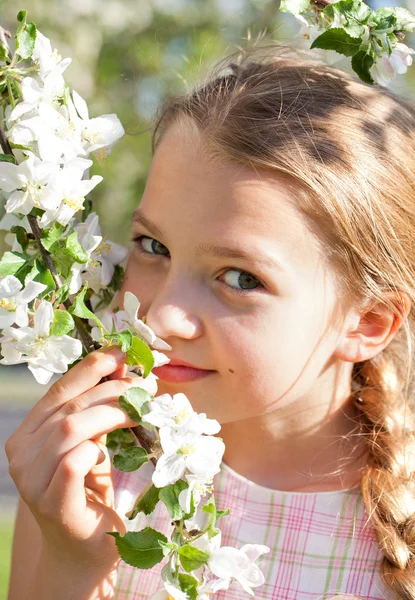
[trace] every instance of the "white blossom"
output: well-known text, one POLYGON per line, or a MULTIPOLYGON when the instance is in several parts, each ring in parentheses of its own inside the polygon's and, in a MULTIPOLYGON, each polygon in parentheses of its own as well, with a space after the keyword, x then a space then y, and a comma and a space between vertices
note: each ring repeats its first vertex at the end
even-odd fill
POLYGON ((412 56, 415 52, 415 51, 402 43, 398 43, 393 49, 390 55, 386 52, 382 53, 380 57, 376 57, 375 64, 370 68, 370 73, 376 83, 385 87, 396 77, 396 74, 402 74, 406 73, 408 67, 411 66, 413 61, 412 56))
MULTIPOLYGON (((90 119, 87 105, 84 99, 75 91, 73 91, 73 106, 79 116, 81 130, 85 153, 94 153, 98 159, 101 159, 109 154, 113 146, 125 133, 124 129, 118 117, 114 114, 105 114, 95 118, 90 119)), ((72 115, 73 121, 76 118, 73 110, 72 115)))
POLYGON ((204 496, 213 491, 213 479, 206 480, 205 476, 196 475, 191 473, 186 473, 185 478, 189 485, 190 486, 180 492, 178 498, 179 503, 182 509, 185 513, 189 513, 191 508, 191 500, 193 495, 194 506, 197 507, 204 496))
POLYGON ((152 595, 150 600, 188 600, 188 595, 176 587, 164 581, 164 588, 158 591, 152 595))
POLYGON ((57 168, 56 164, 41 161, 31 153, 19 166, 8 162, 0 162, 0 189, 8 193, 11 193, 7 200, 5 207, 7 212, 20 213, 26 215, 35 207, 43 209, 53 208, 56 203, 57 191, 51 183, 57 168))
MULTIPOLYGON (((294 15, 301 24, 300 29, 294 37, 299 48, 309 49, 311 45, 317 37, 323 33, 324 29, 319 29, 316 25, 309 23, 303 15, 299 14, 294 15)), ((332 65, 342 60, 343 56, 334 50, 323 50, 315 47, 312 51, 314 55, 328 64, 332 65)), ((337 26, 333 24, 332 27, 337 26)))
POLYGON ((227 546, 224 546, 212 552, 208 560, 208 566, 214 575, 227 586, 221 589, 227 589, 233 581, 239 584, 243 590, 254 597, 254 593, 251 588, 258 587, 264 583, 264 578, 263 574, 255 562, 261 555, 270 551, 267 546, 256 544, 246 544, 239 549, 227 546))
POLYGON ((60 63, 60 66, 51 72, 45 77, 44 82, 40 84, 34 77, 25 77, 21 84, 21 90, 23 101, 17 104, 9 116, 8 121, 9 126, 15 121, 30 112, 32 116, 36 116, 35 111, 39 108, 40 104, 44 102, 56 109, 59 109, 63 102, 65 86, 65 82, 62 73, 69 63, 60 63))
POLYGON ((70 119, 67 107, 63 104, 58 111, 57 109, 42 101, 37 110, 35 116, 17 121, 6 134, 11 142, 27 147, 45 161, 68 161, 85 154, 82 143, 81 132, 78 123, 70 119))
POLYGON ((207 419, 205 413, 196 413, 193 409, 189 400, 183 393, 178 393, 172 397, 168 394, 163 394, 155 399, 150 405, 150 412, 143 416, 143 420, 159 428, 165 427, 169 427, 177 429, 184 428, 188 431, 194 433, 211 435, 219 432, 220 428, 218 421, 211 419, 207 419))
POLYGON ((13 275, 9 275, 0 280, 0 329, 8 327, 16 323, 19 327, 24 327, 28 325, 28 304, 43 291, 48 287, 38 282, 30 281, 22 291, 22 283, 13 275))
POLYGON ((27 362, 29 367, 38 383, 47 384, 54 373, 63 373, 67 371, 68 365, 80 357, 82 353, 82 342, 67 335, 59 336, 50 336, 50 328, 54 314, 52 304, 42 299, 34 315, 34 327, 24 327, 20 328, 6 327, 3 331, 3 336, 0 340, 1 344, 1 352, 4 358, 0 360, 1 364, 12 365, 27 362))
POLYGON ((154 399, 150 404, 150 412, 143 416, 143 420, 157 427, 180 427, 186 423, 192 416, 194 412, 189 400, 183 393, 178 393, 172 397, 168 394, 163 394, 154 399))
MULTIPOLYGON (((70 285, 70 293, 76 293, 82 286, 83 282, 88 281, 88 285, 96 294, 100 290, 107 287, 111 281, 114 273, 115 265, 122 263, 128 253, 128 249, 103 237, 101 233, 101 228, 99 224, 99 216, 94 212, 89 214, 86 220, 75 227, 75 229, 78 233, 78 241, 90 258, 87 263, 74 263, 71 268, 72 274, 70 285)), ((120 327, 122 323, 121 317, 117 317, 120 327)))
POLYGON ((92 161, 81 158, 77 158, 65 163, 63 168, 56 175, 55 187, 57 195, 59 199, 59 203, 55 208, 46 210, 39 223, 43 228, 53 221, 56 221, 63 225, 67 225, 75 213, 84 208, 85 196, 97 185, 104 179, 101 176, 95 175, 90 179, 83 179, 83 172, 92 165, 92 161))
POLYGON ((63 60, 56 50, 52 50, 51 41, 38 30, 36 34, 36 39, 32 56, 33 61, 37 62, 39 66, 39 76, 41 80, 44 80, 46 76, 56 69, 58 65, 61 73, 62 73, 71 62, 71 58, 67 58, 63 60))
POLYGON ((171 350, 171 346, 156 336, 152 329, 141 320, 138 319, 138 312, 140 305, 140 303, 137 298, 133 293, 126 291, 124 295, 124 309, 121 313, 120 317, 124 319, 127 324, 134 330, 135 334, 151 347, 157 350, 171 350))
POLYGON ((177 430, 166 427, 162 427, 159 432, 163 454, 158 461, 152 477, 152 481, 156 487, 162 487, 174 483, 184 475, 186 469, 195 474, 210 479, 220 471, 220 465, 225 447, 223 441, 215 437, 203 435, 189 431, 177 430))

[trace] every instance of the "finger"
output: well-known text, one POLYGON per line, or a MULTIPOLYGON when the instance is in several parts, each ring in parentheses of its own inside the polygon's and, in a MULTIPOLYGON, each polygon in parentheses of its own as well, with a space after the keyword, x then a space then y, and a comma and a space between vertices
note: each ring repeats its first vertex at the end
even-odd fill
POLYGON ((63 521, 63 525, 73 526, 85 512, 87 501, 85 493, 85 478, 88 474, 99 462, 102 458, 102 448, 91 440, 85 440, 61 458, 53 477, 43 497, 41 505, 42 511, 49 516, 54 516, 63 521))
POLYGON ((89 408, 78 413, 74 413, 62 419, 41 449, 38 456, 33 463, 32 471, 36 476, 31 483, 32 496, 37 497, 47 488, 60 462, 64 456, 84 441, 93 439, 118 428, 132 427, 136 425, 125 412, 120 409, 116 403, 110 403, 89 408))
POLYGON ((85 477, 85 487, 93 493, 98 495, 102 502, 108 506, 112 507, 114 504, 114 489, 110 455, 104 441, 105 436, 101 436, 93 441, 98 444, 103 453, 103 458, 102 462, 98 462, 85 477))
POLYGON ((109 381, 110 380, 117 379, 121 379, 126 378, 128 373, 128 369, 127 365, 122 365, 122 366, 108 376, 109 381))
MULTIPOLYGON (((32 482, 27 483, 28 473, 33 474, 37 468, 35 464, 44 445, 55 430, 60 427, 60 422, 68 416, 91 407, 107 403, 115 403, 122 394, 133 384, 133 380, 127 379, 104 382, 77 398, 72 399, 62 406, 60 410, 53 413, 47 421, 41 425, 39 429, 31 435, 21 436, 16 441, 16 445, 20 441, 14 452, 7 448, 10 462, 10 472, 19 490, 33 487, 32 482)), ((37 494, 40 488, 35 485, 37 494)), ((105 436, 103 436, 103 442, 105 445, 105 436)))
POLYGON ((89 354, 56 382, 52 386, 46 394, 35 406, 23 422, 21 428, 21 433, 30 433, 37 430, 42 423, 43 423, 67 401, 80 395, 94 387, 99 383, 101 379, 114 372, 114 369, 119 368, 125 360, 126 354, 121 352, 119 348, 113 347, 109 349, 95 351, 89 354))
POLYGON ((117 402, 119 397, 126 392, 127 389, 133 385, 133 380, 129 378, 122 380, 118 380, 106 381, 87 391, 81 395, 68 401, 50 416, 32 435, 30 439, 31 451, 31 457, 36 457, 47 440, 61 421, 66 417, 98 405, 117 402))

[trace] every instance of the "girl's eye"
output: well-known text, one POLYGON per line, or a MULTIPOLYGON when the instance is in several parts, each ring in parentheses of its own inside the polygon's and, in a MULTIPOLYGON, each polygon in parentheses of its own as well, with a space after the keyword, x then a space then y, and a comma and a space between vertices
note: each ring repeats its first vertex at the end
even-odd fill
POLYGON ((243 293, 246 291, 252 290, 262 286, 261 282, 254 276, 247 272, 239 269, 229 269, 222 277, 223 281, 229 286, 237 293, 243 293))
POLYGON ((132 239, 138 246, 141 251, 148 254, 152 254, 159 255, 168 256, 169 254, 168 248, 154 238, 141 235, 132 239))

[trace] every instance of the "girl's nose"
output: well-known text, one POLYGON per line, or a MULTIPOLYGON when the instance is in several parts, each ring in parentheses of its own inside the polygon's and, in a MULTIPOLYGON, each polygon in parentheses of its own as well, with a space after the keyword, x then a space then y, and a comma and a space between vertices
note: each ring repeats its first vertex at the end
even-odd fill
POLYGON ((197 294, 193 286, 182 276, 172 277, 171 271, 168 277, 161 283, 146 313, 146 322, 155 332, 157 336, 167 341, 169 338, 176 337, 189 340, 198 338, 202 333, 202 323, 200 317, 200 303, 197 298, 197 294))

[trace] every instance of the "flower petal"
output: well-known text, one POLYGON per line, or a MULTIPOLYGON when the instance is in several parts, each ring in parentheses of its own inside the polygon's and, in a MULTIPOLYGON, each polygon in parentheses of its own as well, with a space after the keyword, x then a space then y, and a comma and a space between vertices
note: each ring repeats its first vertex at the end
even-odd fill
POLYGON ((160 488, 174 483, 181 478, 185 470, 185 463, 182 456, 175 454, 171 454, 169 455, 163 454, 157 463, 156 469, 153 474, 152 479, 154 486, 160 488))
POLYGON ((34 316, 34 325, 35 333, 40 336, 44 337, 48 337, 50 330, 50 326, 53 320, 53 308, 51 303, 44 300, 42 300, 34 316))
POLYGON ((32 364, 29 361, 28 367, 29 369, 33 374, 37 382, 41 384, 47 384, 50 380, 52 376, 52 372, 48 371, 42 367, 30 365, 32 364))

